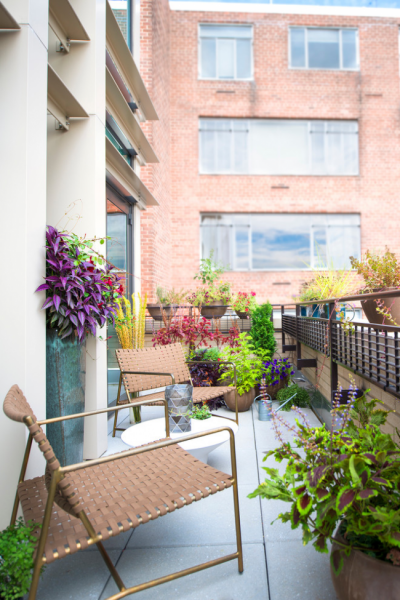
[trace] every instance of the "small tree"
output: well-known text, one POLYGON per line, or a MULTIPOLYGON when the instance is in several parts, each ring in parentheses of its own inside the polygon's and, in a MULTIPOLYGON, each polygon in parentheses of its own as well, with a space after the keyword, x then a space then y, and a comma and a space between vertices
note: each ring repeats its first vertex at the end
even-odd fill
POLYGON ((251 313, 252 325, 250 332, 250 334, 256 353, 263 350, 267 351, 272 358, 276 350, 277 346, 274 333, 274 326, 271 320, 272 308, 271 304, 268 302, 254 308, 251 313))

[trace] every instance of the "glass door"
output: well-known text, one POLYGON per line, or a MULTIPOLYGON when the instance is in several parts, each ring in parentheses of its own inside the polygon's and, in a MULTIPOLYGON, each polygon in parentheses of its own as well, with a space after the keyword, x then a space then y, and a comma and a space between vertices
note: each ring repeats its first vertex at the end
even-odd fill
MULTIPOLYGON (((106 227, 108 240, 107 241, 107 259, 114 267, 114 272, 120 280, 123 286, 125 296, 130 300, 133 290, 133 206, 128 203, 115 191, 107 185, 106 190, 106 204, 107 218, 106 227)), ((107 336, 108 395, 108 405, 115 404, 118 389, 119 371, 114 350, 119 347, 117 336, 113 326, 109 324, 107 336)))

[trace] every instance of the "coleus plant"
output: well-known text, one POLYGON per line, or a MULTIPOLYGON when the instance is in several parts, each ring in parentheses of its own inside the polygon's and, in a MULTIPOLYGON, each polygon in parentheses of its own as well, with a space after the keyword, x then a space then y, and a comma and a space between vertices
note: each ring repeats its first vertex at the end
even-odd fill
POLYGON ((91 253, 91 242, 86 240, 79 240, 76 235, 60 232, 49 225, 46 234, 46 272, 45 283, 39 286, 36 291, 46 290, 46 299, 42 307, 47 310, 47 323, 50 328, 57 328, 59 337, 64 338, 75 332, 79 342, 83 342, 88 331, 96 336, 96 325, 102 327, 108 321, 114 322, 114 317, 118 308, 117 301, 123 294, 123 288, 118 279, 110 270, 107 264, 102 267, 97 266, 100 262, 98 256, 91 253))
POLYGON ((400 449, 389 434, 381 432, 380 427, 386 422, 388 411, 377 408, 378 400, 367 400, 365 395, 356 400, 357 389, 353 384, 348 403, 343 406, 340 402, 340 389, 336 394, 333 411, 333 427, 331 432, 324 427, 311 427, 306 417, 298 407, 292 407, 304 422, 296 420, 297 426, 290 425, 279 415, 272 413, 273 427, 281 446, 268 452, 264 460, 272 456, 279 462, 288 460, 284 474, 280 475, 278 469, 264 467, 268 477, 249 497, 259 496, 263 498, 281 500, 291 505, 290 510, 280 514, 278 518, 285 523, 290 521, 292 529, 302 528, 304 545, 312 541, 316 551, 328 553, 327 540, 332 540, 338 524, 342 523, 341 531, 345 540, 335 539, 337 547, 331 554, 331 563, 334 571, 337 575, 343 566, 343 554, 349 555, 352 547, 378 558, 396 563, 399 557, 400 539, 400 449), (283 424, 294 436, 294 444, 284 440, 279 427, 283 424))

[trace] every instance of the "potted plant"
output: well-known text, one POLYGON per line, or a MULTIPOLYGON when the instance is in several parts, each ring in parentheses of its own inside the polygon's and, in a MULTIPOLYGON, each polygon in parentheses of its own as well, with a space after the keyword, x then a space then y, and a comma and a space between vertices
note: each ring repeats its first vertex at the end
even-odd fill
MULTIPOLYGON (((336 270, 332 268, 320 271, 316 269, 312 278, 302 284, 297 301, 303 302, 327 300, 348 295, 355 291, 354 272, 347 270, 336 270)), ((306 307, 301 307, 301 312, 302 316, 317 316, 323 318, 329 318, 329 306, 320 302, 312 305, 308 311, 306 307)))
POLYGON ((293 368, 288 358, 277 358, 273 360, 264 361, 264 368, 266 388, 266 392, 271 398, 275 399, 279 391, 287 387, 290 379, 290 375, 294 374, 293 368))
MULTIPOLYGON (((238 408, 239 412, 248 411, 255 398, 255 387, 265 372, 264 362, 269 356, 268 351, 262 350, 256 356, 254 346, 246 333, 240 333, 238 340, 238 346, 234 348, 226 347, 221 351, 221 359, 234 362, 236 369, 236 385, 238 396, 238 408)), ((234 371, 233 366, 228 366, 226 372, 221 375, 220 381, 224 381, 234 387, 234 371)), ((227 394, 225 397, 225 402, 230 410, 235 410, 235 405, 234 398, 227 394)))
POLYGON ((163 317, 170 318, 176 308, 183 303, 187 293, 184 289, 176 291, 173 287, 170 291, 158 285, 156 291, 157 303, 147 303, 147 308, 152 318, 157 321, 163 320, 163 317))
POLYGON ((250 496, 287 502, 290 508, 278 516, 283 523, 290 522, 293 529, 302 527, 304 544, 311 542, 318 552, 329 553, 327 541, 332 540, 331 563, 332 580, 339 600, 375 600, 379 598, 394 600, 398 598, 400 585, 400 448, 390 434, 382 432, 380 428, 386 421, 388 412, 376 406, 381 402, 367 399, 365 395, 357 399, 357 389, 353 384, 347 404, 341 405, 340 390, 336 393, 333 411, 333 428, 329 432, 325 426, 312 427, 300 408, 292 407, 303 421, 296 420, 297 426, 288 425, 279 414, 272 414, 273 428, 280 443, 279 447, 266 453, 265 460, 272 456, 279 462, 287 461, 283 475, 277 469, 265 467, 267 478, 250 496), (293 444, 284 440, 279 425, 284 425, 294 436, 293 444))
MULTIPOLYGON (((47 321, 46 348, 46 417, 51 418, 84 411, 85 405, 86 338, 88 334, 96 335, 96 326, 102 327, 109 321, 113 322, 117 309, 117 302, 123 293, 123 286, 112 272, 103 258, 92 250, 94 240, 79 238, 74 234, 67 234, 49 226, 46 233, 46 270, 45 283, 39 286, 36 291, 46 290, 46 299, 42 307, 46 311, 47 321)), ((83 461, 83 420, 52 423, 47 426, 47 435, 62 465, 83 461)))
POLYGON ((22 517, 0 533, 0 600, 20 600, 28 592, 31 584, 32 571, 34 566, 34 554, 37 543, 37 536, 40 525, 32 522, 24 523, 22 517))
POLYGON ((231 304, 232 309, 236 312, 237 316, 241 319, 248 319, 251 314, 256 307, 257 303, 255 299, 256 293, 252 291, 253 292, 248 293, 244 292, 239 292, 232 297, 231 304))
MULTIPOLYGON (((400 289, 400 263, 394 253, 391 253, 387 247, 382 255, 368 250, 360 260, 350 256, 351 265, 364 280, 364 285, 360 293, 369 293, 394 290, 400 289)), ((379 324, 391 324, 398 325, 400 322, 400 297, 386 297, 382 300, 368 299, 361 302, 365 314, 369 322, 379 324)))
POLYGON ((282 388, 278 391, 276 397, 280 405, 279 409, 285 411, 291 411, 292 406, 303 407, 309 407, 311 403, 309 394, 307 390, 297 384, 293 384, 287 387, 282 388))
POLYGON ((200 280, 204 287, 196 290, 187 297, 188 302, 193 305, 199 307, 202 316, 208 319, 217 319, 222 317, 226 311, 231 298, 230 288, 230 284, 221 280, 217 281, 225 270, 223 266, 213 260, 213 251, 208 259, 201 259, 199 272, 195 274, 194 279, 200 280))

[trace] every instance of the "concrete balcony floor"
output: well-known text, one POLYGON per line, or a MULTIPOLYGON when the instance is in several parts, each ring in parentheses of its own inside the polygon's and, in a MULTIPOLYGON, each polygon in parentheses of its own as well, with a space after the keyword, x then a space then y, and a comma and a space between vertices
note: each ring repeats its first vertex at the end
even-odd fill
MULTIPOLYGON (((244 572, 239 574, 235 560, 130 596, 143 600, 336 600, 329 569, 329 556, 317 553, 311 545, 304 547, 301 540, 301 530, 291 530, 290 524, 270 523, 288 506, 281 502, 246 498, 264 480, 263 453, 277 445, 269 422, 260 422, 254 404, 252 410, 240 414, 240 425, 236 440, 240 510, 243 542, 244 572)), ((232 491, 228 490, 195 503, 110 540, 104 543, 125 584, 129 586, 150 580, 236 551, 232 491)), ((45 570, 38 589, 37 600, 103 600, 118 590, 95 547, 55 562, 45 570)), ((225 443, 209 455, 209 464, 230 474, 229 444, 225 443)), ((141 414, 144 420, 162 416, 164 410, 157 407, 144 407, 141 414)), ((109 438, 109 454, 128 448, 119 438, 109 438)), ((305 410, 312 424, 320 424, 311 410, 305 410)), ((283 413, 292 424, 296 416, 292 413, 283 413)), ((216 414, 233 417, 232 413, 220 409, 216 414)), ((268 466, 279 466, 270 457, 268 466)))

